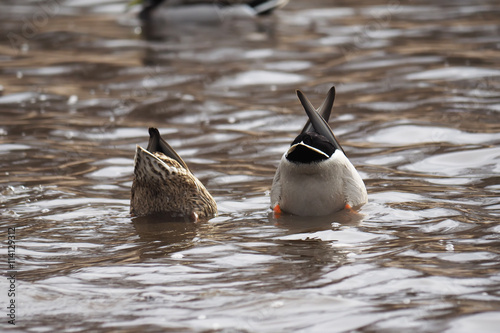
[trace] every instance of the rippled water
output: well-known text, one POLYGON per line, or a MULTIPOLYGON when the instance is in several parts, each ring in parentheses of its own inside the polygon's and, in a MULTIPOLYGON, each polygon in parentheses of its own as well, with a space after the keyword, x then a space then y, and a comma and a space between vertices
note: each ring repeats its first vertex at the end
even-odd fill
MULTIPOLYGON (((0 210, 4 250, 9 226, 16 228, 16 329, 28 332, 402 332, 497 332, 500 325, 500 145, 500 4, 496 1, 417 1, 294 1, 274 16, 256 21, 225 21, 216 27, 182 26, 143 27, 142 34, 134 13, 124 13, 126 1, 38 1, 0 3, 0 116, 0 210), (331 126, 368 186, 369 202, 356 214, 343 212, 329 219, 274 218, 268 209, 270 184, 281 155, 307 119, 295 96, 295 89, 302 89, 317 106, 333 83, 338 89, 331 126), (220 215, 205 224, 173 223, 129 216, 129 200, 135 145, 146 145, 149 126, 156 126, 216 198, 220 215)), ((1 327, 13 329, 7 322, 7 278, 0 281, 1 327)), ((1 267, 8 267, 5 249, 1 267)))

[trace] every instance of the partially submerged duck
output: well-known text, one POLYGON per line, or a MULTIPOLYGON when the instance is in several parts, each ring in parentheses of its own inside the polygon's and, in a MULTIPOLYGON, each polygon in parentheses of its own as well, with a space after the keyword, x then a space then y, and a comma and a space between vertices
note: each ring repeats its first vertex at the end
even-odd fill
POLYGON ((135 216, 140 216, 158 214, 165 215, 172 218, 181 218, 196 221, 200 219, 209 219, 217 215, 217 207, 216 202, 200 181, 192 174, 184 161, 166 141, 161 138, 159 131, 155 128, 149 128, 150 139, 146 149, 137 145, 135 160, 134 177, 131 192, 131 200, 130 213, 135 216))
POLYGON ((297 95, 309 118, 301 133, 297 136, 283 156, 277 169, 271 189, 271 208, 276 212, 282 212, 303 216, 319 216, 332 214, 345 208, 353 208, 361 206, 367 202, 367 192, 363 181, 355 168, 346 156, 343 149, 335 137, 328 123, 335 97, 335 88, 332 87, 321 107, 317 111, 301 91, 297 89, 297 95))
POLYGON ((221 1, 205 0, 143 0, 143 8, 139 15, 142 20, 147 21, 151 20, 155 21, 159 21, 163 20, 167 23, 176 22, 211 22, 222 21, 228 18, 243 18, 269 14, 273 11, 286 5, 289 0, 225 0, 221 1))

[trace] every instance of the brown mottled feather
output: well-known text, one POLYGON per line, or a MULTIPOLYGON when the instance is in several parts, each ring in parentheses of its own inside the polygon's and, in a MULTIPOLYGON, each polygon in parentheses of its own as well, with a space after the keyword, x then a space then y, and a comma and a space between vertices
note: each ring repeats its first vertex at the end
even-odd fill
POLYGON ((214 217, 217 213, 217 209, 216 202, 200 181, 188 170, 183 167, 180 163, 160 152, 150 152, 141 147, 137 146, 135 161, 134 177, 131 194, 131 207, 130 211, 132 215, 141 216, 155 214, 165 214, 175 217, 187 217, 193 219, 208 219, 214 217))

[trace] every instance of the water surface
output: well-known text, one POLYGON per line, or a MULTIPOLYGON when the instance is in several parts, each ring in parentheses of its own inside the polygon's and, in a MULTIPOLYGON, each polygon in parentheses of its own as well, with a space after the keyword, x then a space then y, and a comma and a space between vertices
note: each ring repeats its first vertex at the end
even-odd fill
MULTIPOLYGON (((8 1, 0 5, 0 118, 0 206, 3 241, 6 245, 7 228, 16 227, 17 310, 16 329, 20 332, 397 332, 496 332, 500 324, 500 184, 500 108, 500 4, 496 1, 356 1, 294 1, 271 17, 254 21, 223 21, 219 26, 169 26, 162 30, 140 26, 133 13, 124 13, 126 1, 89 2, 70 0, 37 3, 8 1), (269 191, 279 159, 307 119, 294 93, 301 88, 317 106, 333 84, 338 89, 331 124, 344 149, 365 180, 370 200, 357 214, 343 212, 330 218, 275 218, 269 209, 269 191), (129 217, 129 200, 135 146, 147 144, 149 126, 156 126, 216 198, 220 216, 202 224, 170 223, 156 219, 129 217)), ((7 304, 7 281, 1 280, 0 303, 7 304)), ((2 329, 12 329, 3 310, 2 329)))

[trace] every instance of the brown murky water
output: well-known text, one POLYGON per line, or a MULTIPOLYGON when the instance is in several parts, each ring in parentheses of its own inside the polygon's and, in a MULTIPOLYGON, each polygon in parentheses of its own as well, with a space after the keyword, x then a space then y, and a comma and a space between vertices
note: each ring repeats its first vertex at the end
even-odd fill
POLYGON ((294 1, 272 17, 255 21, 224 21, 218 27, 174 26, 140 29, 133 13, 124 13, 126 1, 40 1, 0 3, 0 157, 0 204, 3 257, 1 267, 7 268, 7 228, 15 228, 16 296, 8 297, 8 278, 0 281, 1 327, 22 332, 381 332, 498 332, 500 325, 500 145, 500 3, 496 1, 294 1), (346 213, 330 219, 273 218, 269 213, 269 190, 279 158, 307 119, 294 94, 300 88, 318 105, 332 83, 338 88, 331 126, 368 186, 369 200, 357 217, 346 213), (149 126, 156 126, 219 201, 219 216, 206 223, 182 224, 131 218, 128 213, 135 144, 146 145, 149 126), (16 303, 16 326, 9 325, 6 306, 13 298, 16 303))

